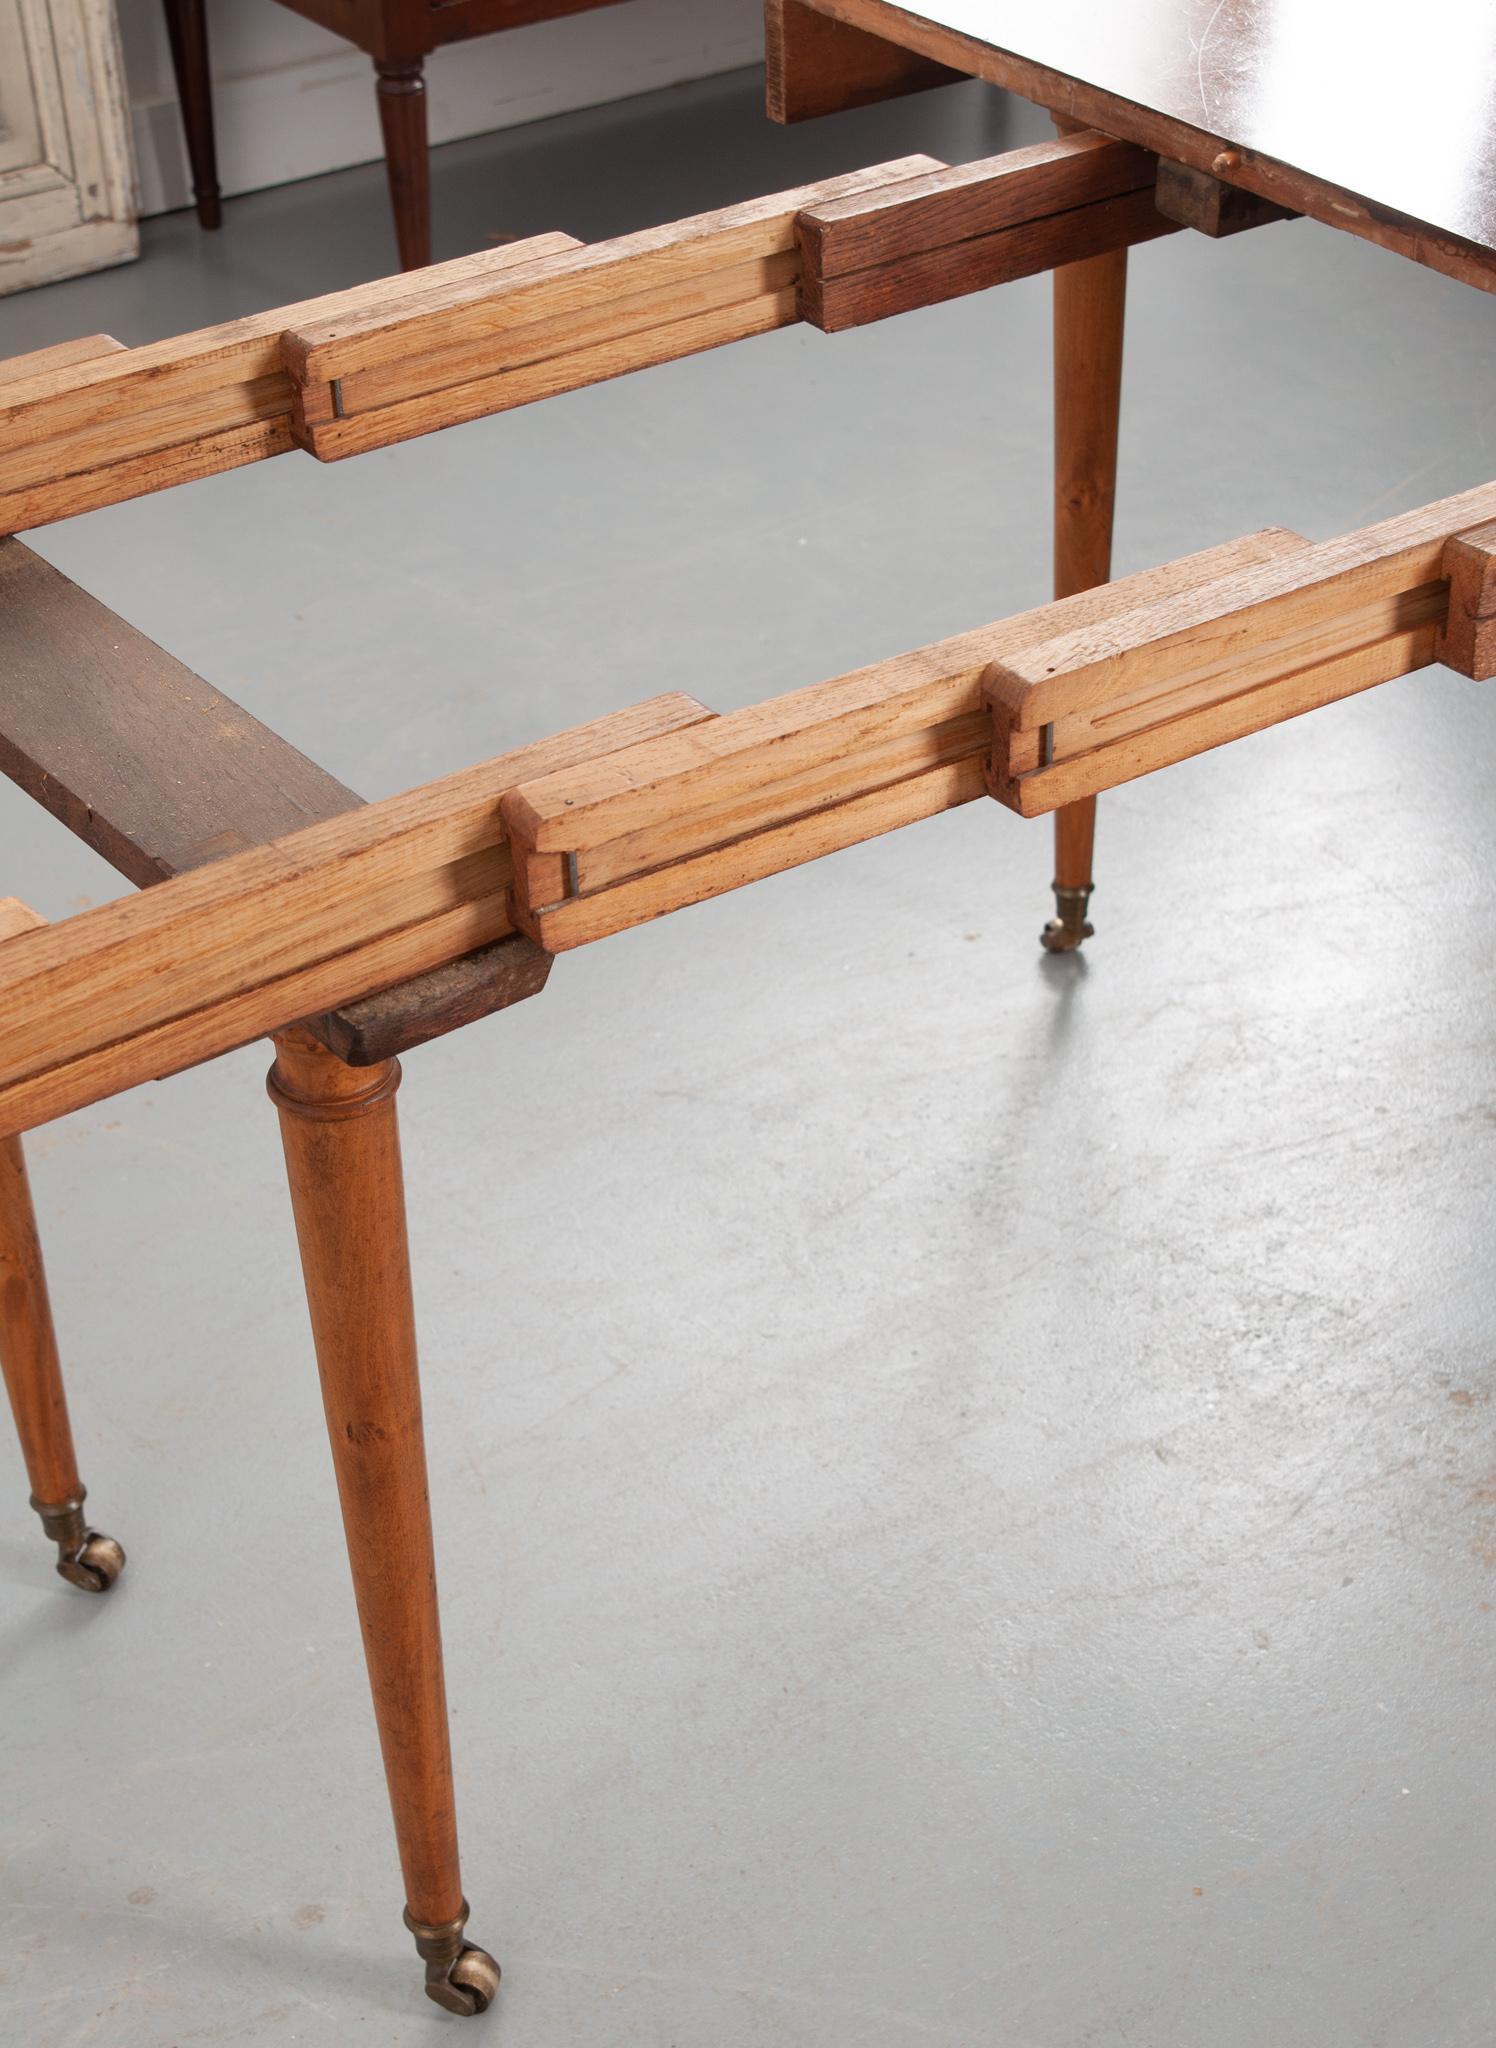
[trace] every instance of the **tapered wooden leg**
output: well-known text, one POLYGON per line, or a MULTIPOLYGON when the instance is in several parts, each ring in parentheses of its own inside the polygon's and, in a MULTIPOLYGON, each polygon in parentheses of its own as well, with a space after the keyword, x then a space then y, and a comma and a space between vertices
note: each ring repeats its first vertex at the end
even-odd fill
MULTIPOLYGON (((1109 580, 1116 480, 1127 261, 1126 249, 1056 269, 1053 276, 1055 415, 1054 536, 1054 595, 1059 599, 1109 580)), ((1042 942, 1050 951, 1072 951, 1093 933, 1086 914, 1091 894, 1096 799, 1090 796, 1057 811, 1055 819, 1055 918, 1043 929, 1042 942)))
POLYGON ((431 215, 429 157, 423 60, 376 62, 378 103, 400 267, 408 271, 431 263, 431 215))
POLYGON ((180 108, 190 165, 198 222, 206 230, 219 229, 222 220, 221 197, 218 179, 204 0, 163 0, 180 108))
POLYGON ((48 1538, 58 1544, 58 1573, 84 1591, 105 1592, 116 1582, 126 1558, 114 1539, 88 1528, 83 1513, 85 1490, 79 1478, 37 1228, 21 1141, 13 1136, 0 1142, 0 1361, 31 1488, 31 1500, 48 1538))
POLYGON ((300 1029, 279 1034, 268 1086, 279 1115, 329 1435, 407 1899, 407 1923, 427 1964, 427 1994, 453 2012, 483 2011, 497 1983, 497 1965, 461 1940, 467 1909, 461 1886, 395 1096, 400 1076, 395 1060, 360 1069, 347 1066, 300 1029))

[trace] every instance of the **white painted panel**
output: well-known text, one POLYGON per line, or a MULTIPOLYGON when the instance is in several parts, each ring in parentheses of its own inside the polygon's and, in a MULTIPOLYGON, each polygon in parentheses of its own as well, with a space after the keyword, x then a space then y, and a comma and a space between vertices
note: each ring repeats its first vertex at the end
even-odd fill
POLYGON ((0 0, 0 293, 14 291, 130 259, 138 252, 133 178, 117 32, 111 0, 0 0))
MULTIPOLYGON (((628 4, 468 41, 437 52, 427 64, 429 121, 435 143, 482 133, 754 63, 762 57, 762 0, 628 0, 628 4)), ((370 59, 272 0, 209 0, 209 30, 215 86, 220 181, 226 194, 248 191, 379 158, 381 152, 370 59)), ((120 0, 120 15, 142 187, 142 211, 148 214, 190 204, 190 186, 160 0, 120 0)))
POLYGON ((46 154, 43 133, 43 101, 56 102, 58 91, 54 64, 37 65, 22 16, 21 0, 0 0, 0 174, 29 170, 44 162, 46 154))

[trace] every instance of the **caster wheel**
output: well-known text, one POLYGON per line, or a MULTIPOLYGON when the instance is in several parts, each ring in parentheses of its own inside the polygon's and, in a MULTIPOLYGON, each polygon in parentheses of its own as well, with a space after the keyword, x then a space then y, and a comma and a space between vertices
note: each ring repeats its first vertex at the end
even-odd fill
POLYGON ((59 1575, 82 1591, 99 1594, 105 1593, 117 1582, 126 1562, 126 1555, 121 1545, 110 1536, 90 1530, 76 1553, 60 1555, 57 1567, 59 1575))
POLYGON ((1078 950, 1084 939, 1093 936, 1094 928, 1088 921, 1076 928, 1057 918, 1048 922, 1041 933, 1041 943, 1045 950, 1052 953, 1064 953, 1078 950))
POLYGON ((1093 927, 1085 915, 1093 887, 1071 888, 1056 884, 1054 890, 1058 914, 1046 924, 1041 934, 1041 945, 1050 953, 1065 953, 1077 950, 1084 940, 1093 936, 1093 927))
POLYGON ((494 1999, 500 1980, 500 1966, 485 1950, 461 1940, 469 1909, 465 1899, 460 1913, 450 1921, 430 1924, 415 1920, 407 1906, 403 1922, 414 1937, 417 1950, 425 1964, 425 1989, 427 1997, 451 2014, 465 2018, 483 2013, 494 1999))
POLYGON ((465 1944, 452 1964, 446 1976, 426 1983, 427 1996, 447 2011, 458 2016, 475 2016, 484 2012, 493 2000, 500 1982, 500 1967, 494 1958, 481 1948, 465 1944))

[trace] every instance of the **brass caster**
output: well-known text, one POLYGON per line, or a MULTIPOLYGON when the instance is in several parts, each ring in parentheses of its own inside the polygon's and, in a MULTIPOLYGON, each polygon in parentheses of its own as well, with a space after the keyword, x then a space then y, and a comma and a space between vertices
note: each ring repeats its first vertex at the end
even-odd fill
POLYGON ((1083 941, 1093 935, 1094 929, 1086 915, 1093 885, 1075 888, 1056 886, 1054 890, 1058 915, 1046 924, 1041 935, 1041 943, 1046 950, 1053 953, 1071 952, 1079 948, 1083 941))
POLYGON ((465 1900, 459 1917, 447 1923, 432 1926, 414 1921, 407 1907, 403 1921, 415 1939, 417 1951, 426 1964, 425 1989, 427 1997, 455 2016, 476 2016, 486 2010, 496 1994, 501 1974, 498 1962, 484 1950, 461 1939, 469 1911, 465 1900))
POLYGON ((90 1530, 77 1554, 60 1554, 56 1569, 61 1577, 81 1590, 94 1593, 105 1593, 117 1582, 126 1562, 126 1555, 121 1545, 107 1534, 90 1530))
POLYGON ((74 1500, 54 1505, 40 1502, 33 1497, 31 1504, 41 1519, 45 1535, 58 1546, 57 1572, 63 1579, 83 1592, 104 1594, 117 1582, 127 1560, 122 1546, 112 1537, 87 1527, 83 1513, 83 1490, 74 1500))

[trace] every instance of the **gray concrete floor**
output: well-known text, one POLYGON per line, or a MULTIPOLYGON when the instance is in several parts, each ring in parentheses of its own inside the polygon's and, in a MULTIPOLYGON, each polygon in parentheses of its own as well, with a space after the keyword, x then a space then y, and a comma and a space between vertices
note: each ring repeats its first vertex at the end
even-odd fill
MULTIPOLYGON (((1453 2048, 1494 2038, 1496 1534, 1492 837, 1496 696, 1434 670, 1108 797, 1091 952, 1044 960, 1048 828, 976 806, 565 959, 544 998, 412 1057, 403 1098, 468 1890, 507 1979, 487 2036, 518 2048, 1122 2048, 1453 2048)), ((0 2037, 28 2048, 446 2040, 409 1956, 271 1117, 257 1048, 37 1132, 30 1146, 92 1505, 132 1554, 121 1589, 96 1605, 53 1580, 12 1446, 0 1446, 0 2037)), ((673 686, 727 709, 1022 607, 1045 589, 1048 291, 1037 280, 834 340, 796 330, 342 466, 283 460, 43 532, 40 550, 371 796, 673 686)), ((1273 521, 1325 536, 1496 471, 1492 300, 1303 222, 1217 245, 1180 235, 1135 258, 1117 564, 1130 569, 1273 521)), ((967 89, 783 135, 743 77, 448 149, 436 164, 443 252, 554 225, 593 237, 919 147, 969 157, 1042 133, 1039 117, 967 89)), ((102 326, 135 341, 378 273, 388 258, 380 176, 371 169, 235 202, 217 239, 180 217, 148 224, 139 266, 0 304, 5 352, 102 326)), ((7 787, 0 791, 0 881, 54 916, 120 892, 114 876, 7 787)))

